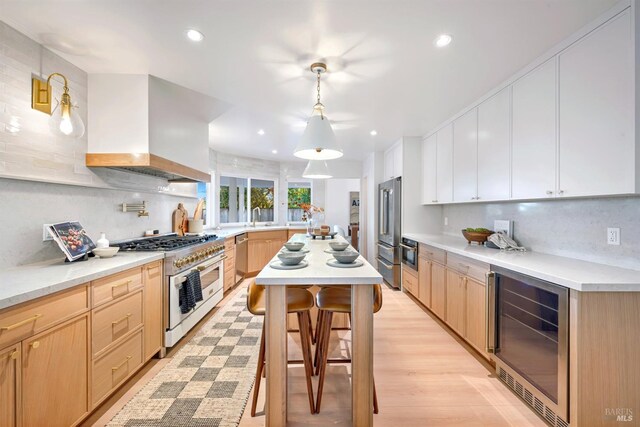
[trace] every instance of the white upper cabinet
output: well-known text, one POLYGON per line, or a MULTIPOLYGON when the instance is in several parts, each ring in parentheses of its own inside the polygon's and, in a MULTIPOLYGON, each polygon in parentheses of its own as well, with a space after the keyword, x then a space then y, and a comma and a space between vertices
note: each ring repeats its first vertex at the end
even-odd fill
POLYGON ((630 9, 626 11, 577 42, 559 55, 559 195, 568 197, 631 193, 635 192, 636 176, 634 122, 634 60, 630 9))
POLYGON ((529 199, 554 197, 556 188, 556 152, 557 148, 556 139, 556 62, 554 58, 541 65, 513 84, 512 93, 512 199, 529 199))
POLYGON ((422 174, 423 179, 422 194, 422 200, 423 204, 437 203, 437 134, 434 134, 424 140, 422 144, 422 174))
POLYGON ((465 202, 477 199, 478 157, 477 128, 477 109, 476 107, 454 121, 453 126, 453 201, 458 202, 465 202))
POLYGON ((436 133, 437 141, 437 171, 436 196, 437 203, 447 203, 453 201, 453 125, 449 124, 441 129, 436 133))
POLYGON ((477 200, 504 200, 510 198, 510 89, 509 86, 478 106, 477 159, 477 200))
POLYGON ((402 140, 401 140, 385 151, 384 156, 384 181, 394 178, 402 176, 403 156, 402 151, 402 140))

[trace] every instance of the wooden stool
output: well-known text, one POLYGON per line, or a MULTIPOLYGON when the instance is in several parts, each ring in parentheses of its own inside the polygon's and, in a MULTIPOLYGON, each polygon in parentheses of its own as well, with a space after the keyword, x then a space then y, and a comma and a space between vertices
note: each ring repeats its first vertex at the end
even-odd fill
MULTIPOLYGON (((311 414, 315 414, 315 409, 311 376, 313 375, 313 369, 311 355, 311 339, 309 333, 311 329, 311 323, 310 310, 314 305, 313 295, 305 289, 301 288, 293 288, 289 287, 287 290, 287 306, 288 313, 296 313, 300 327, 299 328, 307 386, 311 414)), ((266 309, 266 291, 264 285, 257 285, 253 279, 249 285, 247 295, 247 308, 252 314, 257 315, 264 316, 266 309)), ((256 373, 254 390, 251 411, 251 417, 255 416, 261 378, 264 371, 265 361, 265 326, 263 322, 260 344, 259 356, 256 373)))
MULTIPOLYGON (((316 413, 319 413, 326 370, 327 363, 350 363, 351 359, 346 358, 329 360, 328 357, 331 326, 334 313, 348 313, 351 318, 351 289, 343 287, 332 287, 328 286, 320 290, 316 296, 316 305, 322 313, 322 324, 317 333, 316 356, 316 374, 319 374, 318 391, 316 405, 316 413)), ((381 285, 374 285, 374 291, 373 312, 376 313, 382 308, 382 290, 381 285)), ((377 395, 375 387, 375 381, 373 381, 374 414, 378 414, 378 408, 377 395)))

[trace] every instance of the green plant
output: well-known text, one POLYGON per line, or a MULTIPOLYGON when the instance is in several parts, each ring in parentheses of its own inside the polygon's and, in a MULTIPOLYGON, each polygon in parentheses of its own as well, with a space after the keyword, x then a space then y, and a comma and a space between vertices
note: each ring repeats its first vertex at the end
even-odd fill
POLYGON ((491 233, 492 231, 488 229, 484 228, 466 228, 465 230, 466 232, 487 233, 491 233))

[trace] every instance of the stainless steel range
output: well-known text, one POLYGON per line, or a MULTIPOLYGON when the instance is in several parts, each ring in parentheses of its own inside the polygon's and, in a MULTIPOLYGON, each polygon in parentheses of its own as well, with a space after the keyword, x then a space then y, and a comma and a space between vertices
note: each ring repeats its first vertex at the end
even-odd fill
POLYGON ((182 236, 175 234, 168 234, 163 236, 136 239, 115 243, 111 246, 118 246, 123 251, 150 251, 165 252, 164 264, 163 321, 165 326, 164 347, 172 347, 213 308, 223 299, 224 268, 224 239, 214 235, 182 236), (188 275, 194 271, 199 272, 203 299, 185 313, 181 309, 180 288, 186 285, 188 275))

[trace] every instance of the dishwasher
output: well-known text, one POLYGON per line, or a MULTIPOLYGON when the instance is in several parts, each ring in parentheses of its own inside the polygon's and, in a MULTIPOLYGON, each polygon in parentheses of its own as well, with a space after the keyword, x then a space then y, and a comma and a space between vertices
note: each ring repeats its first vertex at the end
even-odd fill
POLYGON ((235 274, 235 282, 236 284, 245 278, 247 273, 248 257, 248 238, 246 233, 238 235, 235 239, 236 247, 235 274))

